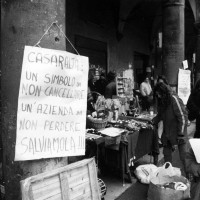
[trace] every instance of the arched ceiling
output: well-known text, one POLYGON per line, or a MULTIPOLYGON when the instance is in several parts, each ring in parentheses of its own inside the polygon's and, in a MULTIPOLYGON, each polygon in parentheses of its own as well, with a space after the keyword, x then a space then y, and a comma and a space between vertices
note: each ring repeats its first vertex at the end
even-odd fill
MULTIPOLYGON (((105 11, 113 13, 115 20, 116 29, 117 35, 117 39, 120 40, 123 36, 126 26, 130 27, 132 22, 137 22, 137 24, 142 24, 142 26, 145 26, 145 30, 147 30, 149 34, 150 42, 152 42, 156 36, 158 30, 162 28, 162 4, 163 0, 94 0, 79 0, 82 11, 85 10, 83 14, 85 20, 89 20, 97 24, 102 25, 106 19, 104 19, 105 11)), ((194 10, 194 3, 199 0, 185 0, 186 10, 185 14, 186 18, 186 25, 188 26, 194 19, 194 12, 191 11, 194 10), (191 9, 191 5, 193 5, 191 9)), ((193 26, 193 24, 189 27, 193 26)))

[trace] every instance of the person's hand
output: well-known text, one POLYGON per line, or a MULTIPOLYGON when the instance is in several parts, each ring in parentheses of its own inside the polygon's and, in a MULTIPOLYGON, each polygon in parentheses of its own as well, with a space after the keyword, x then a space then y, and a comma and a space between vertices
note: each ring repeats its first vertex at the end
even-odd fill
POLYGON ((172 148, 172 152, 176 151, 178 149, 178 145, 173 145, 172 148))
POLYGON ((147 123, 151 125, 153 125, 153 121, 152 120, 148 120, 148 122, 147 123))
POLYGON ((95 118, 97 117, 97 112, 95 111, 93 112, 92 113, 92 117, 95 118))
POLYGON ((185 138, 184 136, 178 136, 177 140, 178 144, 178 145, 185 144, 186 143, 185 138))

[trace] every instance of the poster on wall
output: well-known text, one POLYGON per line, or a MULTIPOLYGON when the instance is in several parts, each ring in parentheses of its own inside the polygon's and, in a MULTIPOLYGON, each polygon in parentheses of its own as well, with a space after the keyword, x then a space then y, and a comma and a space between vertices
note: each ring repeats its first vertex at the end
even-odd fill
POLYGON ((181 99, 182 99, 184 104, 186 105, 187 103, 187 101, 189 97, 191 89, 191 72, 192 71, 188 70, 179 69, 178 80, 178 94, 181 99))
POLYGON ((44 158, 73 156, 80 155, 84 155, 85 151, 86 106, 87 102, 87 89, 89 62, 87 57, 77 55, 64 51, 40 48, 38 47, 25 46, 23 60, 20 85, 18 102, 17 121, 17 127, 15 153, 15 161, 26 160, 31 160, 44 158))
POLYGON ((132 98, 133 96, 134 82, 133 69, 128 69, 124 71, 123 72, 123 77, 126 78, 125 91, 125 95, 128 97, 132 98))

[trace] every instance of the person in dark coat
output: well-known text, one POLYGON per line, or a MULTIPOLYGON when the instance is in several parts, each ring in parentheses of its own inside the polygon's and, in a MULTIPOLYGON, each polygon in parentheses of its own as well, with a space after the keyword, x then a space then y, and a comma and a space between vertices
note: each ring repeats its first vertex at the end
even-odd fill
POLYGON ((194 136, 194 138, 200 138, 200 78, 196 83, 194 88, 190 95, 187 103, 187 107, 189 111, 188 118, 192 121, 196 119, 196 130, 194 136))
POLYGON ((184 105, 182 100, 176 95, 174 95, 167 85, 163 83, 157 83, 157 84, 154 91, 156 95, 159 100, 161 109, 159 109, 158 113, 154 119, 153 120, 153 124, 157 125, 162 119, 163 123, 163 133, 161 139, 163 146, 163 150, 164 158, 165 162, 171 162, 172 164, 172 153, 177 149, 179 149, 179 154, 185 170, 185 156, 186 152, 187 132, 187 112, 184 105))
MULTIPOLYGON (((186 155, 186 161, 185 159, 186 167, 186 171, 192 175, 193 177, 193 179, 191 183, 191 200, 199 200, 200 198, 200 163, 197 163, 196 157, 195 157, 193 149, 190 147, 186 155)), ((200 139, 198 139, 199 141, 200 144, 200 139)))
POLYGON ((87 96, 87 115, 90 115, 95 111, 94 107, 93 103, 94 105, 94 99, 89 86, 88 85, 87 96))
POLYGON ((94 92, 92 91, 97 91, 96 83, 96 79, 94 75, 92 75, 88 82, 88 85, 91 91, 94 92))
MULTIPOLYGON (((161 120, 158 124, 158 138, 159 146, 161 147, 163 146, 161 141, 161 137, 163 132, 163 121, 161 120)), ((156 106, 156 110, 157 112, 162 112, 162 102, 159 101, 162 99, 158 98, 157 97, 155 94, 155 92, 153 93, 154 97, 154 101, 156 106), (160 111, 159 110, 160 108, 160 111)), ((171 90, 171 89, 167 80, 165 76, 163 75, 159 75, 157 79, 156 84, 158 83, 162 83, 161 82, 168 86, 170 90, 171 90)))
POLYGON ((105 89, 105 95, 104 93, 105 98, 109 98, 112 99, 112 96, 115 95, 116 95, 116 82, 115 77, 116 79, 116 73, 111 71, 110 71, 107 76, 108 83, 105 89))
POLYGON ((100 79, 96 81, 96 91, 102 95, 104 95, 106 86, 107 85, 107 81, 105 77, 105 75, 106 74, 102 73, 101 72, 100 79))

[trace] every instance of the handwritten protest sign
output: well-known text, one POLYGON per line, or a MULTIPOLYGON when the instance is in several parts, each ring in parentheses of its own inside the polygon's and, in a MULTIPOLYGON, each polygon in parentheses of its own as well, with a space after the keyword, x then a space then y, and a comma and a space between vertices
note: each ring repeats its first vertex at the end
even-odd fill
POLYGON ((24 52, 18 103, 17 124, 17 131, 15 153, 15 160, 30 160, 43 158, 71 156, 80 155, 84 155, 85 151, 85 138, 86 116, 87 93, 88 71, 89 65, 88 58, 63 51, 26 46, 24 52))
POLYGON ((178 94, 181 99, 182 99, 184 104, 186 105, 188 99, 190 94, 191 88, 190 83, 191 85, 191 80, 190 75, 191 77, 191 72, 192 71, 188 70, 179 69, 178 80, 178 94))

